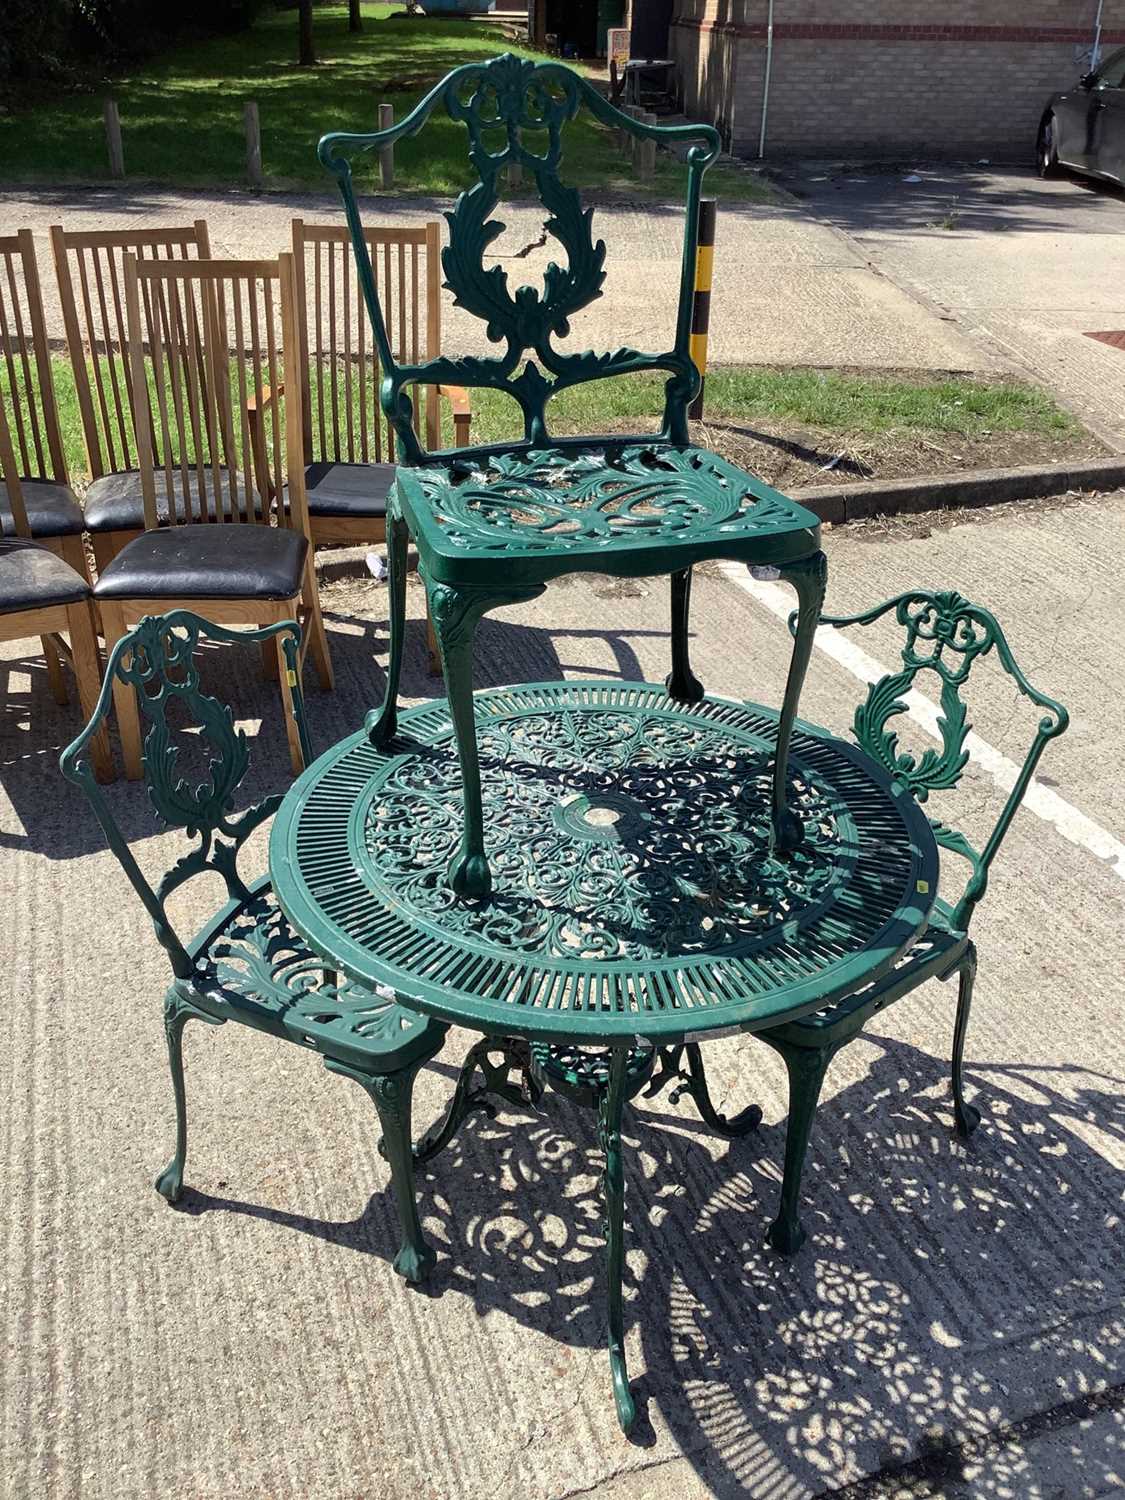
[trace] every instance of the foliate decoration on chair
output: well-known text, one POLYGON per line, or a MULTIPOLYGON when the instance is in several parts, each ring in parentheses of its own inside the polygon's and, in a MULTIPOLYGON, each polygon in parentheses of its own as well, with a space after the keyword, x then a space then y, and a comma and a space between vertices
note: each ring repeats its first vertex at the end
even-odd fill
POLYGON ((280 806, 281 795, 272 795, 246 809, 236 819, 230 816, 234 795, 248 768, 249 755, 244 731, 235 729, 230 708, 201 691, 195 657, 201 637, 228 642, 266 641, 280 635, 293 680, 294 711, 306 756, 310 752, 297 670, 301 632, 294 621, 251 632, 228 630, 181 609, 165 615, 145 617, 128 635, 119 640, 110 657, 96 710, 84 733, 62 754, 62 773, 85 789, 111 846, 152 917, 159 941, 169 954, 176 977, 189 978, 193 965, 167 917, 165 904, 171 893, 197 873, 210 868, 222 876, 231 900, 247 900, 250 893, 237 868, 238 855, 248 836, 280 806), (150 725, 143 744, 148 796, 159 819, 198 840, 197 846, 174 864, 154 890, 144 878, 94 781, 84 752, 96 729, 110 715, 114 678, 136 689, 142 712, 150 725), (179 773, 180 746, 174 742, 168 716, 172 703, 180 704, 201 732, 200 738, 213 753, 208 761, 208 779, 193 785, 179 773))
MULTIPOLYGON (((965 928, 974 909, 986 890, 989 866, 1027 789, 1046 743, 1065 730, 1070 719, 1064 706, 1033 688, 1018 666, 1000 624, 989 610, 968 600, 957 591, 912 591, 900 594, 860 614, 846 616, 821 615, 821 624, 839 627, 870 624, 893 611, 895 621, 907 631, 901 654, 903 670, 876 681, 855 713, 852 730, 859 745, 920 802, 925 803, 932 792, 956 787, 970 758, 966 743, 971 726, 960 694, 978 660, 995 651, 998 661, 1022 694, 1047 712, 1039 721, 1033 741, 997 823, 983 848, 979 852, 961 832, 931 817, 930 822, 939 843, 967 859, 973 869, 965 893, 952 915, 953 925, 965 928), (902 749, 890 721, 909 710, 906 696, 926 672, 940 680, 940 751, 930 748, 917 758, 902 749)), ((789 616, 791 631, 797 616, 789 616)))
POLYGON ((606 246, 592 235, 592 209, 583 209, 578 192, 561 181, 563 129, 584 107, 604 123, 642 137, 689 147, 685 268, 694 267, 699 199, 703 173, 720 152, 719 134, 708 125, 649 126, 619 112, 589 82, 561 64, 533 62, 509 54, 455 69, 392 128, 370 135, 328 134, 319 145, 320 160, 337 177, 353 241, 359 277, 385 373, 382 403, 398 434, 401 458, 410 464, 423 461, 406 386, 444 384, 497 388, 510 394, 523 411, 526 441, 538 444, 547 441, 546 406, 552 394, 577 383, 637 371, 667 370, 665 432, 674 442, 687 443, 687 409, 700 380, 690 354, 691 275, 682 278, 675 344, 671 351, 649 355, 628 347, 602 353, 562 354, 551 341, 568 335, 571 317, 602 295, 606 246), (446 216, 451 238, 441 257, 447 285, 456 303, 485 322, 488 340, 506 347, 498 357, 439 358, 412 364, 396 362, 388 340, 352 184, 348 152, 375 150, 418 132, 438 107, 467 129, 470 162, 478 178, 446 216), (541 288, 524 286, 511 293, 503 267, 484 268, 484 256, 506 225, 492 216, 498 204, 501 175, 509 164, 519 164, 532 175, 546 211, 545 229, 567 252, 567 266, 548 265, 541 288), (526 350, 537 356, 519 368, 526 350), (488 135, 503 138, 494 150, 488 135))

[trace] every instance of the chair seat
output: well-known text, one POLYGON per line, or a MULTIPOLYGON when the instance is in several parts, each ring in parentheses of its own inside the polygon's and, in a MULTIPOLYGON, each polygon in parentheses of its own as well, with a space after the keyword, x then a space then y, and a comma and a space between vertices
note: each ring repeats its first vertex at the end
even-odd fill
POLYGON ((279 600, 291 599, 300 593, 308 548, 307 538, 297 531, 260 524, 205 523, 148 531, 130 541, 102 572, 95 586, 95 596, 108 599, 235 598, 279 600))
POLYGON ((396 465, 382 463, 362 464, 319 462, 307 466, 305 475, 310 517, 362 519, 367 518, 386 518, 387 498, 396 473, 396 465))
MULTIPOLYGON (((50 481, 20 477, 19 482, 32 537, 36 539, 80 535, 84 529, 83 511, 69 486, 50 481)), ((6 487, 0 483, 0 536, 16 536, 16 529, 6 487)))
POLYGON ((28 610, 60 606, 81 601, 90 595, 88 582, 64 561, 38 542, 31 539, 0 537, 0 614, 15 613, 28 610))
POLYGON ((935 906, 928 928, 892 969, 878 981, 820 1010, 801 1018, 758 1033, 763 1038, 775 1037, 784 1042, 818 1048, 858 1031, 872 1014, 911 992, 926 980, 948 972, 968 946, 968 934, 954 928, 950 920, 950 909, 940 901, 935 906))
MULTIPOLYGON (((92 533, 144 530, 145 524, 141 472, 132 470, 105 475, 93 481, 85 493, 84 520, 86 529, 92 533)), ((239 513, 245 517, 252 503, 256 514, 261 515, 261 504, 256 491, 247 492, 243 479, 236 474, 235 484, 239 513)), ((168 524, 169 519, 166 477, 161 471, 156 474, 156 505, 158 521, 162 525, 168 524)), ((221 467, 219 474, 222 514, 229 517, 231 513, 230 470, 221 467)), ((178 519, 184 516, 184 487, 182 471, 175 471, 172 476, 172 490, 178 519)), ((188 499, 193 515, 198 513, 198 476, 195 470, 189 470, 188 499)), ((204 473, 204 492, 210 513, 213 513, 214 472, 208 468, 204 473)))
POLYGON ((379 994, 343 979, 338 985, 324 976, 324 961, 299 937, 277 904, 268 878, 254 886, 249 900, 222 915, 217 923, 206 929, 190 950, 196 966, 190 984, 207 1009, 312 1048, 326 1056, 374 1072, 392 1071, 433 1053, 447 1029, 444 1024, 398 1005, 390 992, 379 994))

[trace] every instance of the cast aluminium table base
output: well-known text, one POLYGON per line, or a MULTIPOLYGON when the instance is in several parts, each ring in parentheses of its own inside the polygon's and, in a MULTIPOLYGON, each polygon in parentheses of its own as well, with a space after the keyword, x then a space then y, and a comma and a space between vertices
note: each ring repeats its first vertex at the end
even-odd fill
MULTIPOLYGON (((686 1088, 711 1128, 733 1136, 755 1128, 756 1109, 726 1121, 709 1099, 698 1043, 766 1028, 822 1008, 884 975, 924 928, 936 893, 937 849, 923 813, 865 755, 802 723, 795 726, 786 795, 803 831, 796 849, 780 857, 772 840, 772 769, 780 718, 773 711, 723 700, 676 704, 660 686, 612 682, 558 682, 492 689, 474 702, 494 886, 489 900, 459 900, 444 877, 464 833, 455 716, 441 699, 405 710, 393 743, 379 748, 361 730, 329 751, 298 780, 276 813, 269 865, 278 902, 298 933, 327 965, 413 1009, 478 1032, 446 1118, 417 1145, 416 1160, 430 1160, 468 1115, 496 1099, 533 1105, 546 1082, 597 1109, 605 1163, 609 1339, 618 1416, 626 1429, 634 1417, 622 1347, 623 1183, 621 1120, 625 1102, 646 1086, 686 1088)), ((424 1265, 431 1254, 415 1217, 406 1224, 414 1263, 424 1265)))

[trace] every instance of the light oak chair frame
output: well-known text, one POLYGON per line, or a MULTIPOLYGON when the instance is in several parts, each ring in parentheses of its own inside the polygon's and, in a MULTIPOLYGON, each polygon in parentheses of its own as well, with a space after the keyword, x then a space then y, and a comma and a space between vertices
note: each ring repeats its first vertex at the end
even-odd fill
MULTIPOLYGON (((152 399, 135 404, 137 448, 143 485, 146 531, 158 528, 157 477, 161 475, 172 524, 205 522, 236 527, 277 523, 301 532, 310 541, 302 586, 291 598, 269 601, 256 598, 98 597, 108 651, 142 617, 185 608, 217 624, 270 624, 294 618, 302 625, 301 661, 311 648, 322 687, 332 688, 333 675, 318 594, 303 475, 303 446, 299 402, 286 413, 284 441, 275 406, 272 423, 249 424, 250 400, 289 381, 291 389, 300 386, 291 254, 274 261, 155 261, 126 256, 124 281, 131 380, 134 391, 147 388, 146 362, 153 372, 152 399), (159 424, 161 453, 178 452, 183 506, 177 506, 170 458, 158 465, 152 424, 159 424), (227 497, 220 490, 222 471, 230 476, 227 497)), ((127 776, 141 779, 142 745, 135 691, 115 680, 115 701, 127 776)), ((303 749, 293 708, 292 677, 276 637, 276 663, 263 656, 279 680, 294 771, 304 769, 303 749)))
MULTIPOLYGON (((89 594, 75 601, 0 613, 0 641, 21 640, 38 635, 42 640, 52 694, 57 702, 65 705, 69 700, 59 658, 66 658, 74 672, 82 713, 88 720, 97 704, 101 686, 101 667, 94 612, 89 594)), ((19 476, 17 462, 4 402, 0 402, 0 475, 6 483, 16 535, 35 547, 45 547, 45 543, 33 541, 19 476)), ((91 742, 91 757, 98 782, 112 782, 116 776, 107 734, 103 724, 91 742)), ((74 569, 83 583, 89 583, 84 574, 74 569)))
MULTIPOLYGON (((91 479, 139 469, 134 388, 127 350, 128 336, 124 281, 125 256, 132 255, 142 262, 210 260, 209 226, 201 218, 191 225, 120 231, 67 232, 60 226, 52 226, 49 233, 63 319, 91 479)), ((126 529, 89 533, 99 572, 140 530, 126 529)))

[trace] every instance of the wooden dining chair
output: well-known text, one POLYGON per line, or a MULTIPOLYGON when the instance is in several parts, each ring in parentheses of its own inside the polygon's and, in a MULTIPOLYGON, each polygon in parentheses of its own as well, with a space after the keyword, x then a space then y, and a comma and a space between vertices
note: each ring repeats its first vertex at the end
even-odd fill
MULTIPOLYGON (((308 495, 311 534, 315 543, 381 543, 385 538, 386 502, 395 469, 395 432, 380 408, 379 391, 383 373, 371 339, 364 303, 356 282, 350 238, 346 227, 312 225, 295 218, 291 227, 303 380, 301 384, 306 488, 308 495)), ((441 348, 441 294, 440 225, 435 221, 416 227, 369 227, 364 231, 386 311, 389 334, 403 358, 437 357, 441 348)), ((471 419, 467 392, 457 386, 426 387, 425 402, 415 402, 415 429, 425 428, 427 447, 441 447, 441 401, 448 401, 453 415, 458 446, 468 442, 471 419)))
POLYGON ((12 236, 0 237, 0 393, 8 413, 8 427, 12 448, 12 465, 0 490, 0 536, 28 535, 47 546, 88 582, 89 572, 83 538, 83 511, 69 483, 61 433, 32 231, 24 229, 12 236), (18 489, 29 529, 24 534, 16 528, 14 491, 18 489))
MULTIPOLYGON (((51 688, 57 702, 64 704, 69 700, 59 658, 66 658, 73 668, 83 713, 88 719, 96 706, 101 686, 100 662, 89 582, 84 573, 71 566, 58 552, 32 537, 28 510, 7 413, 8 402, 0 400, 0 480, 6 493, 10 526, 0 538, 0 641, 21 640, 38 635, 42 641, 51 688)), ((104 783, 114 780, 114 766, 104 725, 91 740, 91 758, 96 778, 104 783)))
POLYGON ((146 528, 136 431, 135 395, 127 352, 127 324, 124 279, 126 256, 132 255, 142 262, 179 262, 210 257, 207 223, 198 219, 190 226, 104 231, 67 232, 59 225, 49 230, 64 325, 91 480, 84 502, 84 518, 99 572, 130 541, 146 528))
MULTIPOLYGON (((298 618, 324 688, 332 687, 332 670, 318 596, 304 485, 300 403, 294 403, 282 420, 277 408, 251 432, 248 413, 251 400, 279 387, 284 374, 294 390, 300 383, 290 254, 273 261, 202 261, 125 258, 124 274, 130 377, 133 389, 149 393, 136 403, 136 441, 145 528, 101 570, 95 589, 108 649, 140 618, 184 607, 217 624, 267 624, 298 618)), ((118 679, 115 700, 127 775, 135 780, 142 775, 142 751, 134 692, 118 679)), ((301 739, 293 711, 291 672, 276 646, 266 664, 276 663, 294 769, 304 766, 301 739)))

